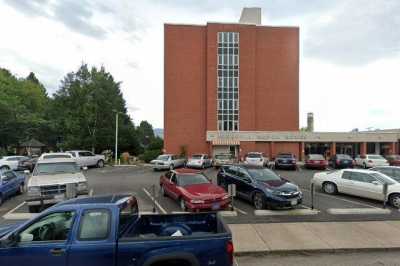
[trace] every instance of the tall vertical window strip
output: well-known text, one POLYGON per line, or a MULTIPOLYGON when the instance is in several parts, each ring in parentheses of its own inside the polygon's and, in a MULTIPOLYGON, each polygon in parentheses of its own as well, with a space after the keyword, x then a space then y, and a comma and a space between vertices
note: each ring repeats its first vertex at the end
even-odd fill
POLYGON ((218 131, 239 131, 239 32, 218 32, 218 50, 217 85, 218 91, 217 101, 218 131))

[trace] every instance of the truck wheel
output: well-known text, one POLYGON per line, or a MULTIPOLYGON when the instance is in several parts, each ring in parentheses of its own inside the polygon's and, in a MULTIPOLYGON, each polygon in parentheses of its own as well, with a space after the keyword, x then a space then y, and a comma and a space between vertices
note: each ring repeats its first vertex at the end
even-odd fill
POLYGON ((28 209, 29 207, 29 212, 32 213, 38 213, 39 211, 39 206, 29 206, 28 209))
POLYGON ((97 168, 103 168, 104 166, 104 161, 103 160, 99 160, 97 163, 97 168))

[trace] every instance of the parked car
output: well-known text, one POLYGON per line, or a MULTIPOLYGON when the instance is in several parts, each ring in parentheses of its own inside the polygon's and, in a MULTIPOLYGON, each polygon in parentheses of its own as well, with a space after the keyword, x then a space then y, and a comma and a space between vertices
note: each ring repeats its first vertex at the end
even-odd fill
POLYGON ((43 206, 57 203, 66 200, 67 186, 69 184, 74 184, 76 189, 76 196, 87 195, 89 194, 88 182, 85 176, 81 171, 75 160, 71 158, 59 158, 57 159, 48 159, 38 160, 35 168, 28 182, 27 187, 28 197, 26 201, 30 212, 37 213, 43 206))
POLYGON ((260 166, 264 167, 268 165, 268 161, 269 161, 268 157, 264 156, 263 153, 259 152, 249 152, 245 157, 244 162, 247 164, 253 165, 260 166))
POLYGON ((365 155, 358 155, 355 160, 357 166, 365 168, 365 169, 380 166, 389 166, 389 164, 387 160, 383 157, 381 155, 373 154, 367 154, 365 155))
POLYGON ((304 167, 308 169, 317 169, 324 170, 327 168, 328 164, 328 163, 322 155, 318 154, 310 154, 306 156, 305 159, 304 167))
POLYGON ((162 155, 159 155, 156 159, 151 161, 152 166, 154 170, 168 170, 166 169, 172 170, 179 167, 184 167, 186 163, 186 159, 174 154, 166 154, 162 155))
POLYGON ((228 153, 224 153, 222 154, 216 154, 214 157, 213 162, 213 166, 217 168, 222 166, 223 165, 227 164, 231 164, 235 163, 235 158, 231 155, 233 154, 228 153))
POLYGON ((106 266, 110 265, 119 266, 133 265, 156 266, 162 265, 231 266, 233 262, 233 251, 232 236, 230 231, 218 214, 214 213, 178 214, 159 215, 155 214, 149 215, 138 214, 138 204, 136 198, 124 195, 112 195, 70 200, 56 205, 37 216, 25 222, 0 227, 0 258, 7 265, 12 266, 53 265, 74 266, 106 266))
POLYGON ((302 203, 303 196, 298 186, 291 182, 281 177, 271 170, 270 169, 257 166, 247 165, 228 165, 221 167, 217 175, 217 183, 226 189, 231 184, 236 184, 236 196, 253 203, 255 209, 290 207, 294 207, 302 203))
POLYGON ((23 156, 5 156, 0 159, 0 170, 15 170, 19 167, 18 166, 19 161, 29 159, 29 157, 23 156))
POLYGON ((344 169, 331 172, 321 172, 315 174, 312 180, 316 187, 321 187, 324 192, 328 194, 332 194, 341 193, 382 201, 384 200, 383 189, 383 183, 388 183, 388 199, 391 205, 397 208, 400 208, 400 183, 381 173, 375 171, 359 169, 344 169))
POLYGON ((0 207, 4 201, 5 200, 10 197, 17 194, 21 194, 24 193, 24 189, 26 181, 26 177, 24 174, 15 172, 11 170, 6 170, 4 171, 0 170, 0 207))
POLYGON ((29 158, 24 160, 20 160, 18 163, 17 171, 22 171, 29 170, 27 171, 32 172, 39 158, 37 157, 33 157, 35 158, 29 158))
POLYGON ((337 154, 330 157, 329 164, 332 168, 336 169, 349 168, 353 168, 355 163, 354 161, 349 155, 345 154, 337 154))
POLYGON ((370 170, 375 171, 377 171, 390 177, 398 182, 400 182, 400 167, 398 166, 382 166, 380 167, 375 167, 370 169, 370 170))
POLYGON ((400 155, 387 155, 385 158, 389 163, 390 166, 400 166, 400 155))
POLYGON ((188 160, 186 166, 189 167, 198 168, 202 168, 211 167, 212 165, 212 159, 206 154, 193 154, 188 160))
POLYGON ((218 210, 227 208, 230 203, 230 199, 229 196, 224 189, 214 184, 204 175, 199 171, 191 169, 176 169, 168 172, 160 177, 160 182, 161 192, 164 196, 168 196, 179 202, 180 208, 183 210, 197 211, 202 210, 218 210))
POLYGON ((277 155, 275 159, 275 169, 291 169, 296 170, 297 168, 297 161, 295 155, 294 155, 290 153, 281 153, 277 155))
POLYGON ((65 158, 76 158, 71 154, 73 153, 65 152, 66 153, 60 152, 56 152, 52 153, 43 153, 39 158, 39 160, 48 159, 65 158))
POLYGON ((100 168, 104 167, 105 163, 105 156, 103 155, 98 155, 93 153, 89 151, 81 150, 75 150, 71 151, 67 151, 67 153, 70 153, 75 159, 77 163, 80 167, 89 167, 94 166, 100 168))

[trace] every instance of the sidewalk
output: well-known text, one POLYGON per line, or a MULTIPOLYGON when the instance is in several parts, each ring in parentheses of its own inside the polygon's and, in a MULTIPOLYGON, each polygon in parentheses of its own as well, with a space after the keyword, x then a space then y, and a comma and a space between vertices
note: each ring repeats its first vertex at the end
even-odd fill
POLYGON ((266 254, 273 253, 319 252, 353 251, 389 249, 400 249, 400 221, 373 221, 369 222, 338 222, 280 223, 258 224, 230 224, 229 226, 232 232, 235 250, 235 255, 242 255, 262 253, 266 254))

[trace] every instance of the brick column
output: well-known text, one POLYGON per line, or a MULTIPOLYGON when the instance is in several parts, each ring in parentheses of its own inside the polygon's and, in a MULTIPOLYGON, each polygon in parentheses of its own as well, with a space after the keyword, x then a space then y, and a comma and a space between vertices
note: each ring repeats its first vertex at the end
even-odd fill
POLYGON ((360 142, 360 155, 366 155, 367 151, 367 144, 366 142, 362 142, 361 144, 360 142))
POLYGON ((336 155, 336 142, 332 142, 330 148, 330 155, 331 157, 335 155, 336 155))
POLYGON ((389 154, 393 155, 391 154, 396 154, 396 144, 397 144, 396 142, 392 142, 391 144, 390 142, 389 150, 389 154))
POLYGON ((300 142, 299 149, 299 161, 303 161, 305 157, 305 146, 304 142, 300 142))
POLYGON ((272 159, 275 155, 275 146, 274 142, 270 142, 270 159, 272 159))

